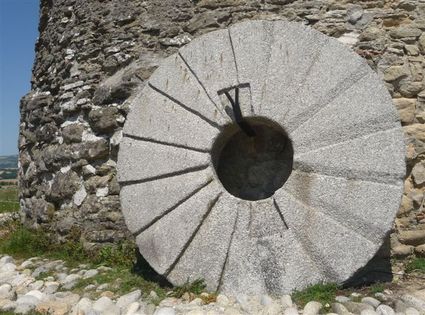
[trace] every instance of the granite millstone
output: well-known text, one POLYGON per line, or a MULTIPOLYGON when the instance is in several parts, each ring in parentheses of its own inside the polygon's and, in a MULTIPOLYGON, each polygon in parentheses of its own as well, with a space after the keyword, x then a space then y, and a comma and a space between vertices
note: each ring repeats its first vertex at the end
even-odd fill
MULTIPOLYGON (((155 270, 177 286, 201 278, 205 279, 208 289, 234 294, 283 294, 320 282, 343 282, 369 261, 380 247, 391 226, 401 200, 405 172, 404 141, 398 114, 385 87, 363 59, 340 43, 304 25, 281 21, 250 21, 232 25, 229 29, 211 32, 196 39, 165 60, 153 74, 138 97, 134 99, 126 122, 118 160, 118 177, 122 187, 120 196, 125 220, 137 243, 142 254, 155 270), (223 144, 235 131, 229 125, 241 126, 233 105, 239 92, 240 112, 246 121, 263 121, 270 128, 279 127, 291 141, 293 156, 291 174, 284 184, 266 199, 244 200, 234 196, 224 188, 216 171, 223 144)), ((257 169, 247 170, 248 178, 277 163, 262 160, 257 169)), ((252 148, 256 152, 262 148, 252 148)))

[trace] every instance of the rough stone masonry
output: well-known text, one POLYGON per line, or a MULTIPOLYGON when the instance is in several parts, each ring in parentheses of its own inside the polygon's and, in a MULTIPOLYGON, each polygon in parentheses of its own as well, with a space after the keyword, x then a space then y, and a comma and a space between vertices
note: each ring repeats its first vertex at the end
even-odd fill
POLYGON ((210 31, 227 27, 241 21, 257 19, 294 21, 306 24, 327 35, 337 38, 363 57, 384 82, 399 112, 406 139, 407 174, 402 202, 395 223, 391 240, 393 254, 399 258, 414 254, 425 255, 424 171, 425 167, 425 93, 424 89, 425 35, 425 1, 393 1, 377 0, 363 1, 219 0, 190 1, 186 0, 119 1, 115 0, 42 0, 40 8, 39 38, 36 45, 36 58, 33 70, 32 89, 21 101, 20 149, 20 196, 22 220, 30 226, 47 228, 58 241, 69 239, 80 239, 88 247, 118 241, 131 237, 124 223, 119 201, 120 188, 116 178, 116 161, 130 102, 138 93, 160 62, 196 37, 210 31))

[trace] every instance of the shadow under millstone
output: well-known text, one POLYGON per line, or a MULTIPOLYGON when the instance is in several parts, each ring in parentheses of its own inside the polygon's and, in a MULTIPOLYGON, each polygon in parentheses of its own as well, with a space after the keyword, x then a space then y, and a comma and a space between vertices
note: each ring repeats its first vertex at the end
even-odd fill
POLYGON ((157 273, 149 264, 139 252, 136 248, 135 253, 136 251, 136 262, 134 266, 132 271, 137 274, 143 277, 145 280, 157 283, 159 286, 164 288, 166 287, 170 288, 174 286, 163 276, 157 273))
POLYGON ((393 278, 391 265, 390 238, 390 234, 388 234, 385 239, 384 242, 373 258, 362 268, 357 271, 352 277, 343 283, 343 288, 352 287, 359 287, 379 282, 391 282, 393 278))

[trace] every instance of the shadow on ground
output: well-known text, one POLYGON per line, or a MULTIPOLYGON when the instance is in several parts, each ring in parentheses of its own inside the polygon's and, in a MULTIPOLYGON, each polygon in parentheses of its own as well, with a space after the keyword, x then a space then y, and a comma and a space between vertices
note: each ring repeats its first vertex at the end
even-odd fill
POLYGON ((343 286, 344 288, 353 287, 358 287, 368 285, 379 282, 391 282, 393 278, 392 271, 391 263, 390 242, 390 238, 389 233, 384 242, 374 257, 370 260, 368 264, 356 272, 351 278, 344 282, 343 286))

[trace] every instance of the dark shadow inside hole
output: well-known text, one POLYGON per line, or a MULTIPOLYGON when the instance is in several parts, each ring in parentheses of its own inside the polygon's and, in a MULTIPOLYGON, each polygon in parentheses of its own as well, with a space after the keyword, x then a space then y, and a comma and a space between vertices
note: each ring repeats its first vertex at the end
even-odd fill
POLYGON ((243 132, 237 124, 231 124, 225 127, 214 146, 212 158, 216 172, 222 184, 229 193, 239 198, 247 200, 258 200, 267 198, 273 195, 276 190, 282 187, 292 172, 293 156, 293 150, 292 143, 286 132, 280 126, 268 119, 256 117, 257 118, 246 118, 245 120, 255 132, 255 136, 250 137, 243 132))

